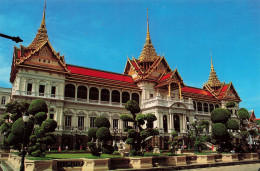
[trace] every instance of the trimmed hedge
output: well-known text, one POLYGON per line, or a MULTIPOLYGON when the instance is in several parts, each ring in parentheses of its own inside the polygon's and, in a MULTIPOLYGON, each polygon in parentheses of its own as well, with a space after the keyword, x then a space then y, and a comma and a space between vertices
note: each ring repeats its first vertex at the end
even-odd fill
POLYGON ((106 127, 102 127, 98 129, 96 133, 96 138, 97 136, 98 140, 102 141, 106 141, 111 140, 112 137, 110 132, 108 128, 106 127))
POLYGON ((94 121, 94 123, 95 127, 99 128, 103 127, 110 128, 110 123, 108 119, 104 116, 99 116, 101 117, 97 117, 94 121))
POLYGON ((7 113, 3 115, 2 118, 5 119, 9 119, 10 117, 11 116, 7 113))
POLYGON ((231 116, 230 110, 229 112, 227 109, 220 108, 216 108, 218 109, 213 110, 211 114, 211 121, 214 123, 223 123, 225 124, 231 116))
POLYGON ((130 121, 130 122, 134 121, 132 116, 128 114, 122 114, 121 116, 120 114, 120 119, 124 121, 130 121))
POLYGON ((57 122, 55 120, 51 119, 48 119, 43 122, 41 127, 44 129, 44 132, 54 132, 57 127, 57 122))
POLYGON ((35 116, 35 122, 36 124, 41 125, 43 121, 45 121, 47 118, 47 114, 44 112, 38 112, 35 116))
POLYGON ((222 140, 227 139, 229 138, 229 134, 228 134, 226 126, 222 123, 215 123, 212 128, 212 133, 215 138, 220 139, 222 140))
POLYGON ((97 128, 90 128, 88 131, 88 136, 91 140, 93 138, 94 139, 98 138, 96 136, 97 128))
POLYGON ((238 111, 238 117, 243 120, 248 119, 250 116, 248 110, 244 108, 240 108, 238 111))
POLYGON ((48 113, 48 110, 47 105, 44 100, 40 99, 37 99, 35 100, 31 103, 29 107, 28 112, 33 115, 37 114, 39 112, 43 112, 48 113))
POLYGON ((235 103, 236 102, 230 101, 226 103, 226 108, 230 108, 235 107, 235 103))
POLYGON ((129 129, 128 132, 128 136, 129 138, 133 138, 137 136, 138 135, 137 131, 133 129, 129 129))
POLYGON ((227 129, 238 130, 239 128, 239 123, 235 120, 229 120, 227 123, 227 129))
POLYGON ((134 100, 129 100, 125 105, 125 109, 129 111, 130 111, 131 114, 135 114, 140 112, 140 108, 138 103, 134 100))

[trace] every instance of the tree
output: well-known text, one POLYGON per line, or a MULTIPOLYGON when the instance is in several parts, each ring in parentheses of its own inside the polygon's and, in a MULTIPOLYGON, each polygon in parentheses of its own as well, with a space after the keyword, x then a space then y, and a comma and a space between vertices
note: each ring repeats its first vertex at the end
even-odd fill
POLYGON ((235 107, 235 103, 236 102, 230 101, 226 103, 226 108, 230 108, 235 107))
POLYGON ((229 151, 230 151, 232 147, 231 144, 231 138, 227 130, 227 126, 229 122, 229 124, 230 128, 233 123, 233 127, 235 123, 233 121, 229 121, 231 114, 229 110, 221 108, 219 108, 214 110, 213 110, 211 114, 211 121, 214 123, 212 129, 212 135, 213 139, 215 139, 217 144, 219 145, 219 150, 221 151, 225 149, 229 151))
POLYGON ((121 120, 129 122, 133 122, 134 128, 129 126, 123 129, 125 130, 123 131, 127 132, 128 136, 127 135, 126 143, 130 145, 132 151, 131 152, 132 155, 143 155, 143 154, 146 150, 148 140, 154 136, 159 135, 159 131, 157 129, 153 129, 153 122, 157 120, 156 116, 153 114, 147 113, 149 114, 137 114, 140 112, 140 108, 137 102, 133 100, 130 100, 126 103, 125 108, 131 113, 129 114, 124 114, 120 116, 121 120))
POLYGON ((102 152, 108 154, 110 154, 114 152, 114 149, 112 145, 108 145, 107 142, 113 139, 109 129, 110 127, 110 123, 108 119, 104 116, 99 116, 101 117, 97 117, 94 121, 95 128, 90 128, 88 131, 88 137, 92 140, 86 145, 88 145, 91 151, 91 154, 94 156, 100 156, 101 151, 102 152), (101 146, 99 149, 99 145, 97 142, 95 145, 95 141, 98 140, 100 143, 101 141, 101 146))

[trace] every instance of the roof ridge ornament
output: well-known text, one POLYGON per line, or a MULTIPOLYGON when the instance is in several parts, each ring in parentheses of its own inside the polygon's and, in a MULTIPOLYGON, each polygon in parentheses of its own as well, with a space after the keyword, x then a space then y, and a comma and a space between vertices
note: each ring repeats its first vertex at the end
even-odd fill
POLYGON ((220 82, 218 78, 215 70, 214 69, 212 57, 212 53, 210 49, 211 63, 211 68, 209 78, 207 83, 205 83, 211 87, 211 88, 215 89, 219 87, 221 87, 222 83, 220 82))
POLYGON ((43 15, 41 24, 36 35, 36 36, 32 42, 28 47, 30 49, 36 49, 41 46, 41 44, 45 43, 48 39, 47 31, 46 27, 45 18, 46 4, 46 0, 45 1, 43 15))
POLYGON ((147 10, 147 33, 145 43, 140 56, 139 59, 140 62, 154 62, 155 59, 158 58, 157 54, 155 50, 151 41, 149 29, 149 20, 148 7, 147 10))

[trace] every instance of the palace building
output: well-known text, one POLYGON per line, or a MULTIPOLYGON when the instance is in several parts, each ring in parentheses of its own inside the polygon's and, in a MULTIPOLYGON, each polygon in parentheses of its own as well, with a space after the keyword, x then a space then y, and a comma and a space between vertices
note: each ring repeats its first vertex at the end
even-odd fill
MULTIPOLYGON (((186 134, 190 124, 196 118, 198 122, 205 120, 210 121, 210 112, 216 108, 220 107, 225 108, 226 101, 232 101, 236 102, 236 106, 231 111, 234 118, 239 107, 240 98, 232 83, 219 82, 211 57, 211 67, 208 82, 204 84, 202 88, 189 87, 182 78, 177 69, 172 70, 168 64, 165 57, 158 55, 152 43, 150 35, 148 17, 147 18, 147 33, 144 46, 140 55, 138 58, 127 59, 123 74, 116 73, 67 64, 64 57, 52 47, 48 37, 45 21, 45 7, 43 17, 37 33, 33 41, 27 46, 14 47, 13 58, 10 77, 10 81, 12 84, 11 96, 12 100, 25 101, 30 102, 35 99, 44 99, 49 107, 48 117, 57 121, 58 126, 55 132, 57 136, 57 141, 55 148, 61 145, 71 148, 75 145, 85 145, 88 140, 87 135, 87 130, 94 125, 95 118, 102 115, 106 116, 110 120, 111 126, 111 131, 118 141, 125 138, 126 134, 122 129, 130 123, 120 121, 120 115, 129 112, 124 109, 125 103, 131 99, 136 100, 140 105, 141 109, 141 113, 152 113, 156 115, 157 119, 154 123, 154 127, 159 129, 160 135, 150 141, 153 146, 156 140, 161 149, 168 149, 167 143, 171 133, 174 129, 179 132, 179 137, 186 134)), ((211 131, 211 125, 209 129, 204 131, 211 131)))

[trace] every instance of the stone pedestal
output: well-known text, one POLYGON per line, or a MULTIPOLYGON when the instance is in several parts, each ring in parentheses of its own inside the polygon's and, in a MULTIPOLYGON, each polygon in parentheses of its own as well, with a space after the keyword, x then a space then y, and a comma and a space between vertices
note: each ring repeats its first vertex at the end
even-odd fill
POLYGON ((213 155, 197 155, 197 162, 198 164, 202 164, 215 163, 215 156, 213 155))
POLYGON ((187 165, 186 158, 186 156, 170 156, 168 157, 167 158, 167 166, 178 166, 187 165))
POLYGON ((130 159, 130 164, 129 164, 131 168, 139 169, 142 168, 149 168, 153 167, 152 163, 152 159, 151 157, 147 157, 137 158, 132 157, 128 158, 130 159))
POLYGON ((238 154, 222 154, 222 161, 225 162, 230 162, 239 161, 238 158, 238 154))

